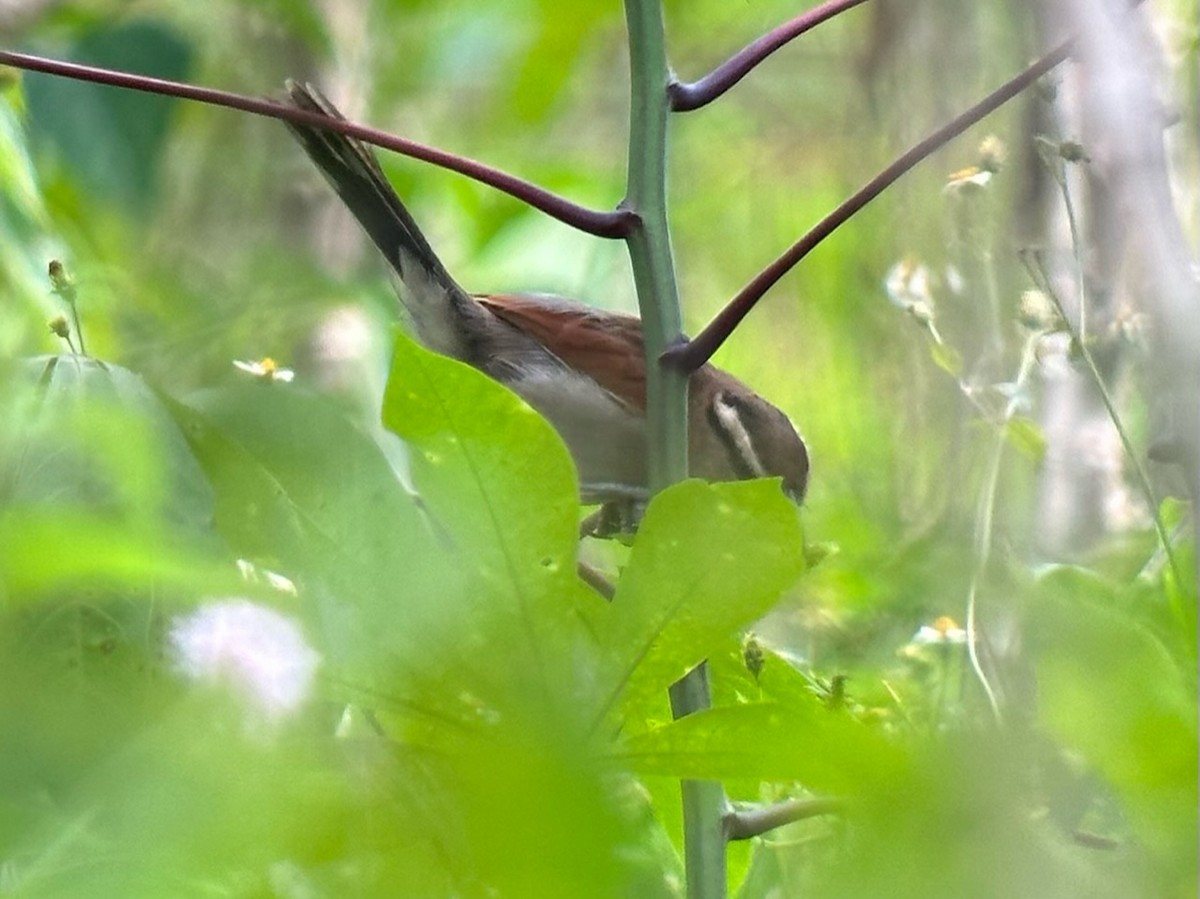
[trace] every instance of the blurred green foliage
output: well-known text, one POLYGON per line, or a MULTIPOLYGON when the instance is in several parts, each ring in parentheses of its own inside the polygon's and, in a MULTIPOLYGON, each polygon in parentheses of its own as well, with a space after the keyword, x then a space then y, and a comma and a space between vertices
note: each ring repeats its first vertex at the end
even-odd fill
MULTIPOLYGON (((1191 510, 1166 503, 1183 583, 1173 583, 1138 498, 1125 524, 1078 553, 1046 557, 1035 531, 1049 441, 1036 371, 1021 374, 1022 351, 1055 327, 1020 325, 1019 225, 1038 172, 1031 133, 1042 100, 1020 100, 935 156, 826 242, 769 295, 717 357, 797 420, 814 454, 814 485, 799 519, 772 484, 681 485, 657 498, 631 548, 584 544, 583 556, 619 574, 615 601, 605 604, 577 578, 575 475, 559 438, 514 397, 466 367, 431 355, 390 327, 396 305, 379 267, 277 123, 31 74, 4 83, 0 123, 0 894, 77 895, 679 896, 679 777, 716 777, 739 802, 836 795, 844 808, 731 847, 731 889, 741 896, 1194 896, 1197 856, 1196 569, 1191 510), (188 627, 241 598, 292 624, 322 660, 306 702, 277 711, 303 665, 260 633, 210 632, 198 657, 181 650, 188 627), (970 590, 1000 658, 986 660, 1003 702, 997 721, 967 655, 962 629, 970 590), (664 686, 707 656, 717 707, 671 723, 664 686), (74 276, 89 359, 72 353, 45 323, 70 311, 43 274, 56 257, 74 276), (946 187, 992 132, 1007 146, 1009 161, 985 186, 946 187), (295 372, 295 382, 236 371, 230 362, 272 357, 295 372)), ((624 25, 613 4, 422 2, 333 3, 53 3, 7 35, 5 45, 266 95, 291 76, 322 82, 351 115, 511 170, 584 203, 612 208, 620 199, 626 152, 624 25)), ((672 233, 688 324, 695 329, 751 276, 897 152, 1017 70, 1031 54, 1027 26, 1004 3, 865 4, 779 52, 716 105, 672 122, 672 233)), ((484 188, 406 160, 383 163, 451 270, 467 288, 559 291, 614 309, 635 307, 622 247, 580 236, 484 188)), ((790 4, 667 3, 672 63, 690 78, 796 11, 790 4)), ((1176 47, 1187 60, 1175 140, 1196 148, 1195 38, 1176 47)), ((1121 398, 1140 440, 1149 413, 1134 375, 1121 398)), ((1194 36, 1197 11, 1178 5, 1163 20, 1194 36)), ((1195 160, 1175 174, 1195 197, 1195 160)))

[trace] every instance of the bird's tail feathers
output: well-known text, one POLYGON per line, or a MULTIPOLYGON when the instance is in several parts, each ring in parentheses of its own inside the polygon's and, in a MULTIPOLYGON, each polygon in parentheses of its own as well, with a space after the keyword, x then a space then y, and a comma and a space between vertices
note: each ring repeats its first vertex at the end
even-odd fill
MULTIPOLYGON (((382 172, 375 155, 357 139, 317 126, 287 122, 289 129, 390 264, 399 278, 401 297, 422 338, 433 349, 461 358, 470 352, 463 344, 462 316, 487 315, 451 277, 382 172)), ((295 107, 345 121, 344 115, 315 88, 291 81, 287 83, 288 98, 295 107)))

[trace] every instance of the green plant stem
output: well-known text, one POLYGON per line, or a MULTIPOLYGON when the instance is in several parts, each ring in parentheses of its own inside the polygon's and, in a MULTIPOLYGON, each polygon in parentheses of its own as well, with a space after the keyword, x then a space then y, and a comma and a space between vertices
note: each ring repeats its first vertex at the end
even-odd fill
POLYGON ((647 421, 649 444, 649 487, 655 492, 687 476, 686 376, 671 367, 659 365, 659 356, 667 347, 683 342, 682 323, 667 225, 665 180, 667 107, 666 88, 669 81, 661 10, 658 0, 627 0, 626 11, 630 40, 631 70, 631 113, 627 192, 623 205, 637 216, 637 222, 627 239, 643 325, 647 366, 647 421))
MULTIPOLYGON (((1079 234, 1078 225, 1070 190, 1066 178, 1065 169, 1059 173, 1058 183, 1062 194, 1071 237, 1077 280, 1078 304, 1078 341, 1081 345, 1087 340, 1087 317, 1086 284, 1082 255, 1082 242, 1079 234)), ((1063 315, 1061 305, 1058 312, 1063 315)))
MULTIPOLYGON (((726 825, 727 804, 722 783, 710 781, 684 780, 681 785, 684 831, 684 856, 688 899, 725 899, 727 886, 726 857, 727 830, 726 825)), ((673 715, 678 718, 712 705, 706 662, 702 663, 670 688, 670 698, 673 715)))
POLYGON ((975 531, 974 562, 968 591, 966 624, 968 657, 973 671, 984 691, 996 721, 1001 722, 1001 711, 998 698, 983 668, 978 652, 977 599, 980 585, 990 558, 1000 468, 1005 448, 1007 425, 1017 410, 1018 398, 1029 376, 1036 358, 1036 346, 1039 335, 1034 335, 1025 343, 1014 387, 1013 396, 1009 399, 995 437, 976 514, 975 531))
MULTIPOLYGON (((86 356, 86 349, 78 312, 74 296, 74 290, 69 300, 68 304, 71 311, 76 334, 78 338, 79 346, 79 354, 86 356)), ((74 353, 76 349, 70 343, 69 337, 68 344, 74 353)))
POLYGON ((1021 258, 1035 283, 1052 301, 1066 329, 1085 364, 1098 390, 1108 415, 1116 430, 1139 486, 1147 502, 1156 533, 1167 561, 1171 582, 1165 592, 1173 614, 1186 629, 1194 629, 1195 621, 1184 607, 1181 592, 1184 583, 1171 540, 1161 515, 1161 511, 1144 465, 1136 450, 1090 350, 1079 338, 1079 333, 1067 317, 1064 304, 1053 287, 1040 255, 1036 253, 1023 253, 1021 258))
MULTIPOLYGON (((990 558, 999 475, 1004 453, 1008 423, 1017 410, 1017 400, 1028 378, 1035 359, 1036 339, 1031 337, 1024 346, 1015 382, 1013 395, 1006 404, 1003 417, 995 436, 979 504, 976 510, 974 560, 967 598, 965 629, 967 634, 967 657, 972 671, 984 691, 995 720, 1000 723, 1002 719, 1000 702, 981 661, 977 613, 979 588, 990 558)), ((996 271, 992 232, 984 216, 979 216, 980 229, 987 229, 986 236, 981 236, 979 260, 993 325, 992 340, 998 358, 1003 349, 1000 292, 996 271)))
MULTIPOLYGON (((648 484, 653 493, 687 477, 687 375, 677 367, 660 364, 663 351, 684 341, 666 214, 666 153, 669 73, 660 0, 626 0, 625 7, 629 36, 631 75, 631 112, 627 191, 623 206, 638 218, 627 239, 644 332, 647 376, 648 484)), ((719 783, 686 781, 682 785, 685 863, 688 899, 720 899, 726 895, 726 875, 723 789, 719 783)), ((679 718, 712 705, 706 667, 701 664, 670 689, 673 714, 679 718)))

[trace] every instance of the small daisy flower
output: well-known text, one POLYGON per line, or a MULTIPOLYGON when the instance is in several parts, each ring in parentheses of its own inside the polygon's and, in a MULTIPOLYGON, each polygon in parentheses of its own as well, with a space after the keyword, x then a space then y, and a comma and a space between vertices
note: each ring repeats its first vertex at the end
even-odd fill
POLYGON ((234 360, 233 365, 240 370, 260 378, 271 383, 275 382, 290 383, 294 378, 294 371, 287 368, 280 367, 272 357, 265 357, 258 361, 248 361, 234 360))
POLYGON ((923 625, 913 637, 912 643, 920 645, 959 645, 967 643, 967 633, 951 616, 941 616, 929 625, 923 625))
POLYGON ((989 183, 993 176, 992 172, 978 166, 970 166, 951 173, 947 178, 946 191, 966 193, 983 189, 989 183))
POLYGON ((912 257, 905 257, 890 267, 885 278, 884 287, 889 298, 893 304, 917 314, 922 310, 928 310, 928 314, 932 315, 932 274, 927 266, 912 257))

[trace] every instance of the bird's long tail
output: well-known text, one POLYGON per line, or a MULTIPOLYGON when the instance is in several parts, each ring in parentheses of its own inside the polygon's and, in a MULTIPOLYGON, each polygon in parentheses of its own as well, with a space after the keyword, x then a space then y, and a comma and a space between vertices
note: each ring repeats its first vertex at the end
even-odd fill
MULTIPOLYGON (((463 318, 487 315, 452 278, 383 174, 375 155, 357 139, 315 126, 287 122, 291 132, 398 275, 401 296, 423 341, 435 350, 465 359, 471 349, 464 344, 463 318)), ((313 87, 289 81, 287 85, 288 98, 297 108, 344 120, 344 116, 313 87)))

